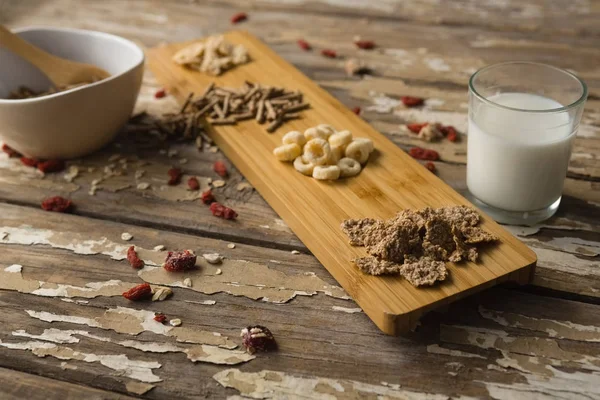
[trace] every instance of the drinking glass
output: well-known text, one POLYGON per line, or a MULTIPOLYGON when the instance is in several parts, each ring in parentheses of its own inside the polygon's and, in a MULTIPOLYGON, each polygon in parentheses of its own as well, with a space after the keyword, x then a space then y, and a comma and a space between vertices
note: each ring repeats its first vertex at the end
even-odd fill
POLYGON ((524 225, 532 225, 551 217, 559 207, 573 142, 578 129, 587 95, 587 88, 584 82, 572 73, 549 65, 529 62, 507 62, 484 67, 472 75, 469 82, 469 116, 467 167, 467 179, 468 195, 474 204, 500 223, 524 225))

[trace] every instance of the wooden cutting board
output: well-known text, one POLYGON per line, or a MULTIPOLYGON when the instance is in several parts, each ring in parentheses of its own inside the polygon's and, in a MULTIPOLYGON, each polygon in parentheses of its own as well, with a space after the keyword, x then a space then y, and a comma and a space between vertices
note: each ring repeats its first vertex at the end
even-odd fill
POLYGON ((346 219, 368 217, 386 219, 395 215, 399 210, 471 204, 455 191, 290 64, 281 58, 257 38, 245 32, 234 31, 225 35, 229 42, 246 46, 253 61, 216 77, 183 68, 171 60, 172 55, 190 42, 161 46, 147 51, 149 66, 159 81, 182 102, 190 92, 201 93, 210 82, 231 88, 241 87, 245 80, 266 85, 280 86, 290 90, 301 90, 312 108, 302 113, 302 119, 288 122, 274 134, 266 133, 266 126, 252 120, 240 122, 235 126, 217 126, 210 128, 210 133, 218 146, 381 330, 389 334, 403 334, 413 327, 424 312, 505 280, 523 284, 528 283, 532 277, 536 259, 535 253, 484 214, 482 227, 500 237, 499 244, 482 249, 479 263, 448 264, 450 277, 443 283, 428 288, 416 288, 400 277, 374 277, 360 272, 351 262, 352 258, 366 255, 364 249, 351 247, 340 229, 341 222, 346 219), (282 135, 291 130, 303 130, 322 123, 332 124, 337 130, 348 129, 357 137, 367 137, 373 140, 376 149, 365 168, 358 176, 333 182, 321 182, 296 172, 291 164, 277 161, 271 151, 281 144, 282 135))

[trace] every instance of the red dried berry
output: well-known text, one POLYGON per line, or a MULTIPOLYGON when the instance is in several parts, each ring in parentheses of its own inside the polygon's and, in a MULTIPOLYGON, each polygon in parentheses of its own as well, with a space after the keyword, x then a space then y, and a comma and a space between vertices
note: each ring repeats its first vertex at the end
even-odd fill
POLYGON ((191 269, 195 267, 197 256, 189 250, 177 252, 169 252, 164 263, 163 264, 163 268, 168 271, 173 272, 183 271, 191 269))
POLYGON ((355 107, 351 110, 357 115, 360 115, 361 111, 361 107, 357 107, 359 106, 355 107))
POLYGON ((412 132, 416 134, 418 134, 421 130, 424 127, 428 125, 428 123, 414 123, 410 124, 407 124, 406 127, 412 132))
POLYGON ((445 126, 447 127, 442 127, 442 131, 448 140, 452 142, 456 142, 459 138, 458 133, 454 127, 450 126, 445 126))
POLYGON ((337 56, 337 55, 336 51, 329 49, 325 49, 321 50, 321 55, 322 55, 329 58, 336 58, 337 56))
POLYGON ((273 335, 269 329, 263 326, 258 325, 252 326, 242 329, 241 333, 243 345, 250 354, 252 354, 258 351, 268 351, 277 349, 277 344, 273 335))
POLYGON ((167 316, 161 313, 156 313, 153 319, 158 322, 161 323, 165 323, 167 320, 167 316))
POLYGON ((409 154, 414 158, 417 159, 423 159, 423 157, 425 150, 422 148, 418 147, 414 147, 409 150, 409 154))
POLYGON ((164 98, 167 94, 166 90, 164 89, 159 89, 159 90, 155 92, 154 97, 157 99, 164 98))
POLYGON ((433 173, 437 172, 436 171, 436 167, 434 163, 432 162, 428 162, 423 165, 427 168, 427 169, 433 173))
POLYGON ((168 174, 170 178, 169 177, 168 185, 176 185, 180 183, 183 173, 181 169, 173 167, 172 168, 168 170, 167 174, 168 174))
POLYGON ((59 212, 63 213, 69 211, 72 207, 73 203, 69 200, 59 196, 53 196, 55 197, 45 198, 41 204, 42 209, 46 211, 59 212))
POLYGON ((425 149, 423 154, 423 158, 422 159, 426 160, 435 161, 439 160, 439 156, 438 152, 429 149, 425 149))
POLYGON ((135 250, 135 246, 130 246, 127 251, 127 259, 132 267, 136 269, 140 269, 144 267, 144 260, 140 259, 136 251, 135 250))
POLYGON ((6 153, 11 158, 20 158, 21 156, 21 154, 7 145, 3 143, 2 147, 2 151, 6 153))
POLYGON ((297 42, 298 46, 302 49, 306 51, 312 50, 311 49, 311 45, 306 41, 302 39, 299 39, 297 42))
POLYGON ((357 47, 361 49, 371 49, 375 48, 375 43, 374 41, 366 40, 359 40, 354 42, 357 47))
POLYGON ((152 289, 148 283, 143 283, 132 288, 127 291, 122 293, 122 296, 131 301, 135 301, 144 299, 150 297, 152 294, 152 289))
POLYGON ((21 163, 27 166, 34 167, 35 167, 38 165, 39 161, 35 159, 26 157, 21 157, 20 159, 21 163))
POLYGON ((224 177, 224 178, 228 176, 228 173, 227 168, 223 161, 216 161, 213 165, 213 169, 219 176, 224 177))
POLYGON ((48 161, 39 162, 37 165, 38 170, 39 170, 44 173, 48 173, 57 172, 63 171, 65 168, 65 162, 62 160, 46 160, 48 161))
POLYGON ((413 107, 420 106, 424 104, 424 100, 423 98, 408 96, 404 96, 400 98, 405 107, 413 107))
POLYGON ((232 24, 236 24, 244 21, 247 20, 248 17, 246 13, 240 12, 241 13, 234 14, 230 19, 232 24))
POLYGON ((202 193, 201 197, 201 201, 205 204, 209 205, 212 203, 216 201, 213 195, 211 190, 210 189, 202 193))
POLYGON ((217 202, 213 202, 210 206, 210 210, 214 216, 215 216, 228 220, 233 220, 237 218, 238 214, 232 209, 221 204, 217 202))
POLYGON ((198 179, 196 177, 192 177, 190 178, 189 178, 187 183, 190 190, 197 190, 201 187, 200 186, 198 179))

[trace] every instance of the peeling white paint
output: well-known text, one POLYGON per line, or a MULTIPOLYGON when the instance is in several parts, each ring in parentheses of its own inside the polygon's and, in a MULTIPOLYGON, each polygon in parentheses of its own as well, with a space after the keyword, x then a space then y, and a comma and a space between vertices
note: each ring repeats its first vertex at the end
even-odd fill
POLYGON ((423 61, 427 67, 433 71, 438 72, 447 72, 451 70, 450 64, 449 66, 444 59, 437 57, 427 57, 422 60, 423 61))
POLYGON ((336 306, 332 306, 332 308, 334 311, 338 311, 352 314, 353 313, 361 313, 363 309, 359 308, 351 308, 336 306))

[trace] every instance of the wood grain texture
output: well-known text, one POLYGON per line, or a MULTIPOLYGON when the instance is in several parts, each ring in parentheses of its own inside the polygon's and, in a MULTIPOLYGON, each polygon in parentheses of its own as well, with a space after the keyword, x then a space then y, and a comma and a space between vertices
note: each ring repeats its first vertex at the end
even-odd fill
MULTIPOLYGON (((302 113, 301 120, 289 122, 275 134, 270 135, 253 120, 233 126, 216 126, 211 128, 211 134, 217 144, 319 260, 385 333, 394 334, 408 331, 424 311, 456 299, 475 289, 481 289, 505 280, 512 280, 524 284, 528 282, 537 257, 532 251, 486 216, 481 226, 500 237, 500 243, 483 255, 480 265, 471 264, 466 267, 450 266, 451 279, 438 287, 416 288, 400 277, 374 277, 360 273, 348 260, 365 255, 361 251, 350 247, 340 228, 342 221, 349 218, 390 218, 403 209, 469 204, 466 200, 368 125, 321 88, 282 59, 255 37, 245 32, 234 31, 224 35, 231 43, 245 45, 253 61, 214 79, 217 85, 234 88, 242 86, 245 80, 302 92, 311 109, 302 113), (283 130, 303 130, 326 122, 339 130, 348 129, 357 137, 372 138, 376 149, 371 160, 358 177, 332 182, 320 182, 302 175, 289 166, 276 160, 271 151, 280 144, 283 130)), ((150 68, 171 93, 183 101, 190 92, 200 93, 213 80, 209 77, 183 68, 174 63, 171 57, 186 44, 172 44, 151 49, 147 54, 150 68)))

